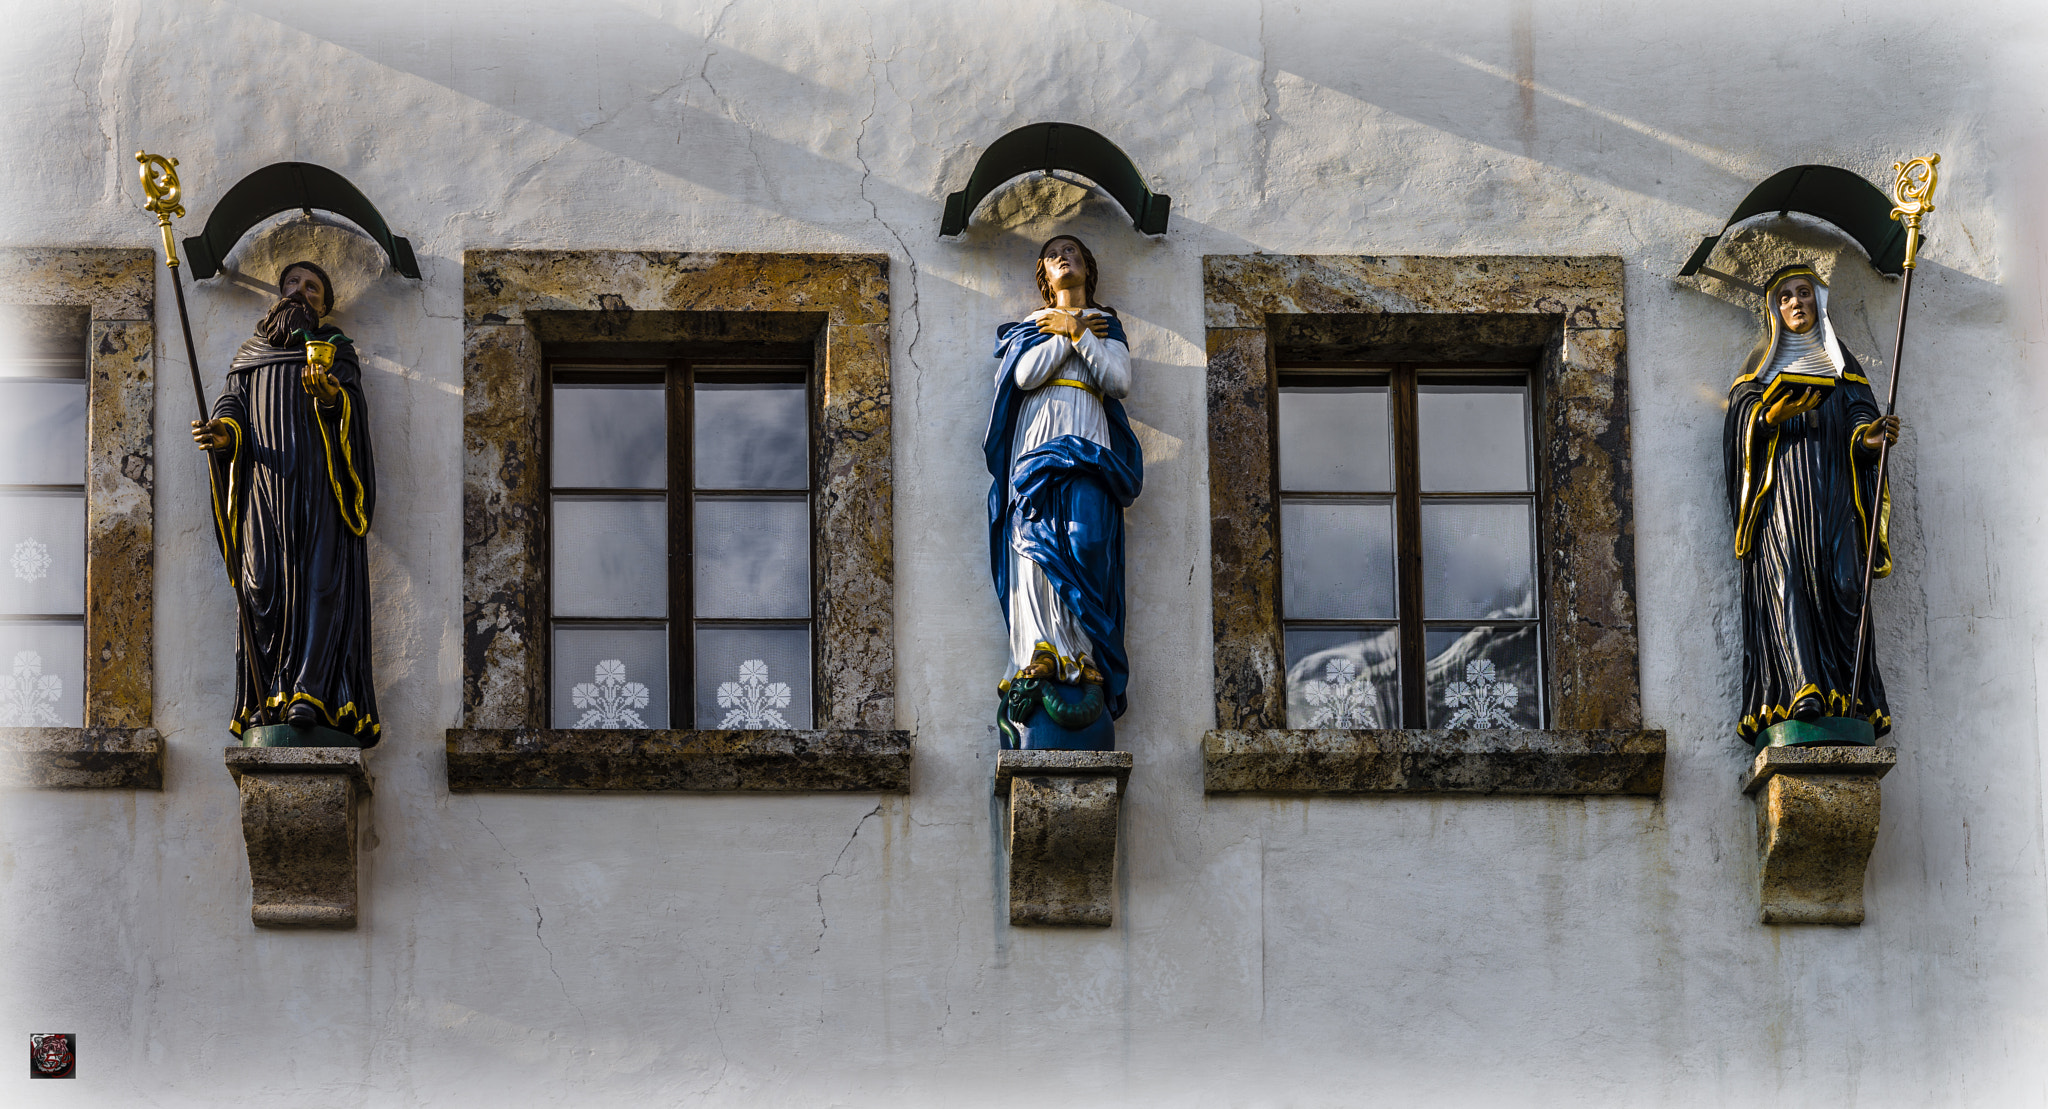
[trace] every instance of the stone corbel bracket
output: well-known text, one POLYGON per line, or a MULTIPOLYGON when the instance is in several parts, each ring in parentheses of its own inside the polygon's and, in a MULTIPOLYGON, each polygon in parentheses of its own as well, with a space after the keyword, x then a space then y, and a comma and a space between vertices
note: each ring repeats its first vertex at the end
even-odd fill
POLYGON ((1760 869, 1761 923, 1858 925, 1864 921, 1864 873, 1879 829, 1880 778, 1897 764, 1896 747, 1768 747, 1758 753, 1744 781, 1743 792, 1755 797, 1760 869))
POLYGON ((1134 761, 1130 752, 1042 750, 1004 750, 999 752, 993 790, 1010 802, 1008 853, 1010 924, 1015 925, 1079 925, 1108 927, 1115 916, 1114 874, 1121 798, 1134 761))
POLYGON ((362 751, 354 748, 229 748, 225 752, 226 765, 239 786, 243 827, 252 884, 252 922, 259 927, 354 929, 358 921, 357 847, 357 799, 371 792, 362 751))

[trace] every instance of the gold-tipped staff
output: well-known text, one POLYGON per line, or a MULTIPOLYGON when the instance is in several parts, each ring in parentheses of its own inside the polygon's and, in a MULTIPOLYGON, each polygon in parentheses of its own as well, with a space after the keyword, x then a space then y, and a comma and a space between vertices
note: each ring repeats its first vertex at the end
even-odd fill
MULTIPOLYGON (((1938 178, 1939 153, 1895 163, 1892 218, 1903 223, 1907 232, 1901 298, 1885 415, 1894 416, 1900 374, 1903 366, 1903 345, 1923 218, 1934 210, 1933 200, 1938 178)), ((1853 717, 1860 708, 1870 628, 1870 597, 1877 547, 1883 523, 1882 509, 1886 492, 1890 439, 1886 437, 1880 439, 1877 479, 1865 549, 1866 553, 1849 711, 1853 717)))
POLYGON ((156 215, 162 236, 167 267, 171 272, 192 382, 199 408, 199 418, 203 422, 210 418, 193 341, 171 221, 173 217, 186 214, 181 202, 181 189, 176 169, 179 160, 138 151, 134 157, 140 165, 140 179, 146 198, 145 209, 156 215))
MULTIPOLYGON (((181 188, 176 169, 178 159, 138 151, 134 157, 140 165, 140 179, 146 198, 144 208, 157 216, 163 242, 167 268, 171 271, 191 379, 202 424, 210 420, 210 411, 205 395, 183 289, 171 219, 186 214, 181 201, 181 188)), ((242 652, 252 686, 252 695, 258 706, 254 719, 262 719, 261 705, 266 687, 258 672, 254 652, 256 640, 252 633, 248 607, 239 574, 230 567, 228 577, 235 594, 238 619, 245 648, 242 652)), ((223 544, 233 544, 234 536, 223 536, 223 544)))

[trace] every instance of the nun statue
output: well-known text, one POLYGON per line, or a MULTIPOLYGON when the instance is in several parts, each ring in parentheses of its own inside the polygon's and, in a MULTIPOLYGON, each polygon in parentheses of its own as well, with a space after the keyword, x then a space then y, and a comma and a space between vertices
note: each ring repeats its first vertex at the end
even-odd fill
POLYGON ((1037 284, 1043 306, 1022 321, 999 327, 994 401, 983 448, 992 483, 988 498, 989 549, 996 596, 1004 611, 1009 631, 1009 673, 998 687, 997 723, 1006 748, 1113 750, 1113 721, 1125 711, 1129 664, 1125 648, 1124 543, 1122 512, 1138 496, 1142 483, 1142 455, 1121 403, 1132 381, 1126 334, 1114 310, 1096 303, 1097 261, 1079 239, 1063 235, 1045 242, 1037 260, 1037 284))
POLYGON ((1879 446, 1897 440, 1899 420, 1882 414, 1867 377, 1839 341, 1828 317, 1828 288, 1809 264, 1781 268, 1765 285, 1763 335, 1731 385, 1723 435, 1727 493, 1734 524, 1734 551, 1742 564, 1743 682, 1739 736, 1757 746, 1870 744, 1891 730, 1887 702, 1873 659, 1865 665, 1862 690, 1851 690, 1863 597, 1864 547, 1874 513, 1877 523, 1876 577, 1892 569, 1885 538, 1890 499, 1876 488, 1879 446))

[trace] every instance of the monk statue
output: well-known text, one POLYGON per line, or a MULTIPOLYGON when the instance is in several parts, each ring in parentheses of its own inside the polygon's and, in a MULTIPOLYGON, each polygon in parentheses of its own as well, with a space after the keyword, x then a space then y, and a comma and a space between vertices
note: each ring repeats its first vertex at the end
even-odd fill
POLYGON ((371 667, 371 615, 365 538, 375 509, 375 474, 359 360, 352 340, 321 320, 334 310, 334 286, 321 266, 301 260, 286 266, 279 276, 279 297, 237 352, 209 420, 192 424, 193 441, 209 453, 212 505, 219 546, 240 607, 236 703, 229 730, 249 746, 373 746, 380 738, 371 667))
POLYGON ((1074 236, 1061 235, 1043 244, 1036 267, 1041 308, 1021 321, 999 327, 994 402, 983 447, 992 483, 988 498, 989 547, 995 592, 1009 625, 1009 672, 998 688, 997 725, 1007 748, 1114 750, 1113 721, 1126 710, 1129 662, 1125 647, 1124 511, 1142 489, 1142 454, 1120 401, 1131 388, 1130 354, 1123 326, 1114 310, 1097 303, 1098 268, 1093 254, 1074 236))
POLYGON ((1780 269, 1766 285, 1762 336, 1731 385, 1724 435, 1727 493, 1734 524, 1734 553, 1742 562, 1743 684, 1739 737, 1759 746, 1872 744, 1892 727, 1884 690, 1873 659, 1865 665, 1862 690, 1851 689, 1863 602, 1864 547, 1874 513, 1878 523, 1874 576, 1883 578, 1891 569, 1886 530, 1890 499, 1877 488, 1879 447, 1898 438, 1899 420, 1883 414, 1866 376, 1836 335, 1827 313, 1827 287, 1809 264, 1780 269))

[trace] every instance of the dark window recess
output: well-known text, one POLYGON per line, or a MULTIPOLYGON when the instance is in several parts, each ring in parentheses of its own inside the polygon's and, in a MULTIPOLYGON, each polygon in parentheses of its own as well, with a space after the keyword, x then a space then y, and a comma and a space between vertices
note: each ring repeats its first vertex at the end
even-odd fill
POLYGON ((551 360, 546 421, 551 481, 550 718, 556 728, 659 729, 809 729, 814 721, 810 367, 789 361, 731 356, 607 362, 588 358, 551 360))
POLYGON ((83 726, 85 542, 89 327, 82 312, 35 308, 0 320, 0 726, 78 727, 83 726))
POLYGON ((1295 728, 1541 728, 1544 718, 1530 373, 1524 368, 1397 365, 1281 369, 1275 406, 1276 481, 1281 533, 1281 612, 1285 642, 1288 726, 1295 728))

